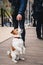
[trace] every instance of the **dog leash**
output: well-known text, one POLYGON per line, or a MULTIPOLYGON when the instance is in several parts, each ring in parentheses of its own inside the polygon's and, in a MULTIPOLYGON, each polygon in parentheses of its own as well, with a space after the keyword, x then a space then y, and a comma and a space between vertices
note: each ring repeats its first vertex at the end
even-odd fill
POLYGON ((23 31, 21 28, 21 21, 18 21, 18 34, 20 37, 21 39, 22 37, 21 35, 23 31))

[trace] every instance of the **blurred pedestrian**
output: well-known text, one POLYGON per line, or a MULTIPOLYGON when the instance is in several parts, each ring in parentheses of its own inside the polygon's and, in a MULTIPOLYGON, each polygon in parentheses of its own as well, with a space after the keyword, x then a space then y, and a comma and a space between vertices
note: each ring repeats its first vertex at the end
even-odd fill
POLYGON ((42 39, 41 34, 41 29, 43 22, 43 0, 33 0, 35 1, 34 10, 34 15, 33 15, 35 19, 36 21, 37 19, 37 24, 36 29, 37 37, 38 39, 42 39))

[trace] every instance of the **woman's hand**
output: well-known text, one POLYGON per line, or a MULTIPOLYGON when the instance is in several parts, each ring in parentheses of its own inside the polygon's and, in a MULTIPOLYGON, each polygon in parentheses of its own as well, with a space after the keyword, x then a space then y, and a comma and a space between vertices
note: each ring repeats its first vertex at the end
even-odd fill
POLYGON ((20 14, 18 14, 16 18, 19 22, 20 21, 22 20, 22 15, 20 14))

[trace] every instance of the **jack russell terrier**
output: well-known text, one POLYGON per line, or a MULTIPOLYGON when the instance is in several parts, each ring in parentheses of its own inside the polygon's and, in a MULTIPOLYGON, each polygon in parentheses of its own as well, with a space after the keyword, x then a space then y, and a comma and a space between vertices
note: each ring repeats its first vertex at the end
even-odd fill
POLYGON ((23 41, 21 37, 21 34, 23 30, 22 31, 19 27, 18 29, 15 29, 10 32, 13 34, 13 38, 11 46, 10 51, 7 51, 7 53, 10 58, 12 58, 12 61, 16 63, 17 63, 19 59, 24 60, 23 56, 22 58, 21 55, 25 54, 25 48, 23 44, 23 41))

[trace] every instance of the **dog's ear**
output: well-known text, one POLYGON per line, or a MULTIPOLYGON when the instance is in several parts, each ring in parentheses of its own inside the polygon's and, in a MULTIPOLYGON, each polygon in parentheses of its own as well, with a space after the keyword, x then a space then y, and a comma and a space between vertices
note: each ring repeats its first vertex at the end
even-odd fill
POLYGON ((13 35, 13 30, 11 32, 13 35))
POLYGON ((18 34, 18 29, 15 29, 11 31, 11 34, 16 35, 18 34))

